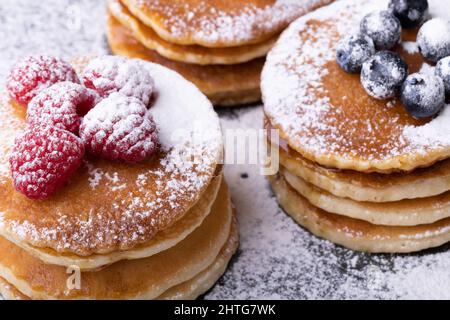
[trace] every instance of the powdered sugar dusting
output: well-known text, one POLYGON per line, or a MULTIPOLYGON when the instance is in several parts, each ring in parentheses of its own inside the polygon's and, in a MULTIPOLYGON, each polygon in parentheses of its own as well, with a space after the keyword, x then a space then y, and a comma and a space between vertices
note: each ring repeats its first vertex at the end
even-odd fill
POLYGON ((178 2, 138 0, 129 0, 124 2, 129 4, 132 12, 134 7, 146 7, 149 11, 158 13, 162 19, 163 27, 175 38, 193 37, 197 43, 209 44, 226 43, 245 43, 251 41, 262 34, 273 34, 312 8, 331 2, 327 0, 286 0, 266 1, 257 6, 253 2, 237 1, 232 1, 231 8, 227 8, 227 3, 219 3, 207 1, 184 1, 178 2), (222 10, 220 6, 223 6, 226 10, 222 10))
MULTIPOLYGON (((315 20, 324 21, 328 19, 334 20, 335 12, 347 12, 349 23, 338 23, 339 35, 353 34, 355 28, 359 28, 359 21, 369 12, 378 11, 387 5, 387 1, 362 1, 358 2, 340 1, 309 14, 293 23, 282 35, 276 46, 270 53, 262 77, 262 90, 265 109, 268 115, 276 118, 278 123, 282 124, 285 132, 293 137, 299 132, 301 127, 316 126, 323 131, 329 131, 331 135, 337 131, 329 125, 319 122, 318 119, 323 118, 331 108, 329 99, 324 92, 321 81, 328 74, 328 70, 324 67, 327 62, 335 60, 336 50, 335 51, 336 41, 339 37, 331 38, 328 33, 324 35, 308 24, 308 20, 315 20), (300 38, 301 33, 308 35, 306 40, 300 38), (298 110, 298 106, 302 106, 302 110, 298 110), (301 54, 297 54, 301 50, 301 54)), ((308 141, 300 141, 299 143, 315 150, 327 152, 333 151, 334 147, 339 148, 339 146, 330 146, 321 135, 308 136, 308 141)))

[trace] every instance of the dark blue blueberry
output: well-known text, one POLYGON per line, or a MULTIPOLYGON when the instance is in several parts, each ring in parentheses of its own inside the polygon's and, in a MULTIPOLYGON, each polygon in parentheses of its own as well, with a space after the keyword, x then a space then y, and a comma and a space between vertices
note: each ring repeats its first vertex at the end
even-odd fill
POLYGON ((343 70, 349 73, 356 73, 361 72, 362 64, 372 56, 376 52, 374 44, 371 38, 367 36, 361 34, 357 34, 345 38, 340 41, 337 47, 337 61, 343 70))
POLYGON ((450 99, 450 56, 445 58, 444 58, 439 61, 436 66, 436 75, 440 77, 443 80, 446 92, 446 94, 450 99))
POLYGON ((392 48, 398 44, 400 40, 402 28, 400 22, 393 14, 388 11, 380 11, 371 13, 364 17, 361 23, 360 32, 372 38, 374 42, 376 48, 380 50, 388 50, 392 48))
POLYGON ((407 28, 407 29, 412 28, 419 27, 425 20, 428 14, 428 10, 429 6, 427 0, 390 0, 389 7, 390 11, 398 18, 401 23, 402 27, 407 28))
POLYGON ((423 25, 419 31, 417 38, 419 49, 423 56, 428 60, 436 63, 436 62, 445 57, 450 56, 450 22, 447 20, 439 18, 434 19, 430 20, 423 25))
POLYGON ((363 64, 361 75, 361 82, 368 94, 377 99, 385 99, 394 97, 397 94, 408 74, 408 66, 404 60, 396 53, 388 51, 381 51, 373 56, 363 64))
POLYGON ((442 79, 434 75, 416 73, 409 76, 404 83, 401 90, 401 99, 406 109, 413 117, 418 119, 427 118, 434 116, 442 109, 445 104, 445 89, 442 79))

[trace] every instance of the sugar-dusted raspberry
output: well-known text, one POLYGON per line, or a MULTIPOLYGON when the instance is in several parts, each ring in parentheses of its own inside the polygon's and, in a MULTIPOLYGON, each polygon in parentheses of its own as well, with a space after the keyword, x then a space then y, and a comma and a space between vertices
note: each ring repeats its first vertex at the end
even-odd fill
POLYGON ((80 165, 84 155, 84 146, 80 138, 69 132, 55 127, 45 126, 32 126, 15 139, 15 145, 9 159, 14 184, 16 189, 31 199, 43 200, 48 198, 67 182, 80 165))
POLYGON ((119 92, 129 97, 134 97, 142 101, 146 106, 148 105, 154 89, 154 81, 150 73, 140 60, 132 59, 116 56, 102 56, 91 61, 86 68, 83 77, 84 86, 96 90, 103 98, 114 92, 119 92))
POLYGON ((100 98, 96 92, 79 84, 68 82, 60 82, 42 91, 34 98, 30 101, 27 111, 27 119, 29 124, 34 125, 44 124, 66 130, 78 135, 81 122, 81 116, 85 115, 90 109, 92 109, 100 98))
POLYGON ((78 83, 80 82, 75 70, 70 64, 58 58, 49 56, 39 55, 41 56, 29 56, 18 62, 13 68, 7 78, 7 89, 11 98, 21 105, 25 106, 42 90, 58 82, 67 81, 78 83))
POLYGON ((130 163, 136 163, 144 160, 154 154, 157 149, 157 131, 156 126, 150 113, 142 102, 135 98, 126 96, 120 93, 114 93, 103 100, 84 117, 80 129, 80 135, 85 144, 86 150, 92 154, 110 160, 120 160, 130 163))

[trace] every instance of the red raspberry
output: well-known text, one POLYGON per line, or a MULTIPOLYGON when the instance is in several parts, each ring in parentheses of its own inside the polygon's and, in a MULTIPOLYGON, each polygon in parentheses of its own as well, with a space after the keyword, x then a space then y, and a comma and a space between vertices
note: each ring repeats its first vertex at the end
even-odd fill
POLYGON ((42 56, 30 56, 18 62, 13 68, 7 78, 7 89, 11 98, 21 105, 25 106, 42 90, 49 87, 54 84, 59 82, 66 81, 80 83, 79 79, 76 72, 70 64, 60 59, 53 57, 40 55, 42 56))
POLYGON ((35 125, 44 124, 57 127, 71 132, 77 134, 79 133, 79 127, 81 123, 81 116, 85 115, 90 109, 92 109, 100 98, 96 92, 79 84, 68 82, 60 82, 40 92, 29 104, 27 111, 27 117, 29 125, 35 125))
POLYGON ((150 113, 142 102, 136 98, 128 97, 119 93, 114 93, 107 98, 103 100, 84 117, 80 129, 80 135, 85 144, 86 150, 93 154, 109 160, 121 160, 131 164, 140 162, 151 156, 157 150, 157 133, 156 126, 150 113))
POLYGON ((28 129, 15 140, 15 145, 9 159, 14 184, 16 189, 31 199, 43 200, 48 198, 64 185, 81 164, 84 154, 84 146, 80 138, 67 131, 53 127, 45 126, 35 126, 28 129))
POLYGON ((90 62, 86 68, 83 77, 83 82, 86 87, 96 90, 102 97, 106 97, 115 92, 119 92, 129 97, 134 97, 142 101, 146 106, 148 105, 154 89, 154 81, 150 73, 142 62, 135 59, 131 59, 115 56, 104 56, 95 59, 90 62))

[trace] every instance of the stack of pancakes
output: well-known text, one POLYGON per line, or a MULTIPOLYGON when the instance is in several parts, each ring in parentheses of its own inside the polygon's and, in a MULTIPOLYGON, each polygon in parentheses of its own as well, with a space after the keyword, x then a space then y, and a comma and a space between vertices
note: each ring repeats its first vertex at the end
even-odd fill
POLYGON ((207 98, 190 83, 174 72, 158 65, 145 63, 155 80, 155 96, 151 111, 159 130, 160 152, 152 159, 133 166, 90 157, 86 158, 77 175, 63 188, 48 200, 40 201, 30 200, 15 190, 9 172, 8 157, 16 135, 25 128, 25 109, 3 98, 0 107, 0 291, 6 298, 37 299, 193 299, 207 291, 221 276, 237 247, 238 237, 235 218, 228 190, 222 175, 221 161, 223 145, 219 120, 207 98))
MULTIPOLYGON (((335 60, 337 42, 341 37, 357 30, 362 17, 373 11, 386 9, 389 1, 343 0, 322 8, 299 19, 291 25, 270 54, 262 76, 262 88, 266 129, 279 129, 281 141, 269 141, 279 147, 281 168, 279 174, 269 179, 282 207, 300 224, 316 235, 355 250, 374 252, 411 252, 442 245, 450 240, 450 125, 449 106, 434 119, 416 120, 407 113, 399 99, 383 101, 373 99, 363 89, 358 75, 348 74, 342 71, 335 60)), ((418 30, 404 30, 402 43, 395 49, 408 63, 411 72, 433 72, 433 66, 424 61, 415 43, 418 30)), ((441 0, 430 0, 430 15, 450 19, 450 8, 441 0)))
POLYGON ((280 32, 291 22, 300 16, 320 6, 331 2, 333 0, 254 0, 250 1, 232 0, 192 0, 184 1, 162 0, 108 0, 108 40, 113 53, 146 60, 161 64, 175 70, 194 83, 215 105, 232 106, 260 101, 260 76, 266 55, 277 39, 280 32))

